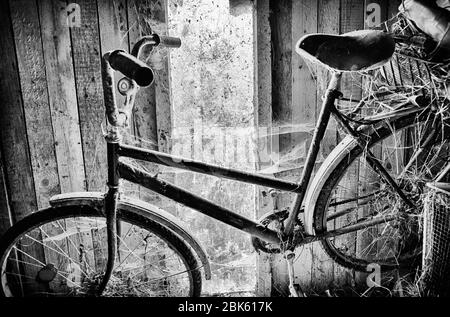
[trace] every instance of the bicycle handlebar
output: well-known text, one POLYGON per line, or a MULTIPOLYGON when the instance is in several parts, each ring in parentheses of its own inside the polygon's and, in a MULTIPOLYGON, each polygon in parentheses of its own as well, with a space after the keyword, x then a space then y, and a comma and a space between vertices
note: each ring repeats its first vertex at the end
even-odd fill
POLYGON ((179 48, 181 45, 181 39, 176 37, 164 36, 157 36, 158 39, 155 41, 159 44, 157 45, 160 45, 171 48, 179 48))
POLYGON ((144 87, 150 85, 153 81, 154 75, 152 69, 146 64, 139 59, 139 53, 142 47, 149 44, 155 46, 159 46, 159 45, 171 48, 177 48, 181 46, 181 39, 175 37, 165 36, 160 36, 156 34, 151 34, 151 35, 143 37, 136 43, 132 50, 131 55, 122 50, 117 50, 112 52, 109 57, 109 62, 112 68, 120 72, 127 77, 134 80, 139 86, 144 87))
POLYGON ((134 44, 130 54, 122 50, 117 50, 105 53, 102 60, 102 73, 103 87, 105 102, 106 113, 109 123, 114 126, 120 126, 126 123, 131 112, 134 102, 134 97, 138 89, 133 83, 127 95, 125 105, 120 112, 117 106, 115 96, 113 85, 114 81, 114 70, 120 72, 139 86, 144 87, 152 84, 154 77, 153 70, 144 62, 139 59, 142 48, 147 45, 154 46, 163 46, 171 48, 177 48, 181 46, 181 39, 167 36, 160 36, 156 34, 153 34, 143 37, 134 44))
POLYGON ((181 39, 179 38, 167 36, 160 36, 155 33, 153 34, 141 37, 134 45, 131 51, 131 55, 132 55, 139 58, 140 52, 143 47, 147 45, 151 45, 153 47, 159 46, 159 45, 171 48, 177 48, 181 46, 181 39))
POLYGON ((152 69, 148 65, 132 55, 127 53, 122 50, 117 50, 112 52, 109 56, 109 62, 112 68, 120 72, 127 77, 134 80, 139 86, 144 87, 149 85, 153 82, 154 76, 152 69))

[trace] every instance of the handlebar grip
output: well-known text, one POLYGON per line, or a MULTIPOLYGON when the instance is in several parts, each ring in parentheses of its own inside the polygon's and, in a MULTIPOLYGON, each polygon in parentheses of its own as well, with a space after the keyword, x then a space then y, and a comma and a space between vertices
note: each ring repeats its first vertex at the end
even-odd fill
POLYGON ((181 39, 176 37, 164 36, 158 36, 159 40, 159 45, 165 46, 166 47, 179 48, 181 45, 181 39))
POLYGON ((153 82, 154 76, 152 69, 146 64, 132 55, 127 53, 122 50, 116 50, 111 53, 109 57, 109 62, 112 68, 120 72, 127 77, 134 80, 139 86, 144 87, 149 85, 153 82))

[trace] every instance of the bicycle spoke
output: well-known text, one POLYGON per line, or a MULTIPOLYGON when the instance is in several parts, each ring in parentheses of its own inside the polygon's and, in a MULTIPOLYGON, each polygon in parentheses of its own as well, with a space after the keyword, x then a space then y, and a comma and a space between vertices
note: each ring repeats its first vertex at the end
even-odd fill
MULTIPOLYGON (((45 244, 38 240, 33 238, 28 235, 26 235, 26 237, 51 250, 58 254, 63 256, 73 263, 77 265, 78 265, 68 254, 64 253, 62 253, 50 247, 45 245, 45 244)), ((88 275, 83 271, 81 272, 85 275, 88 275)))
MULTIPOLYGON (((163 259, 149 263, 144 263, 144 265, 142 266, 137 267, 133 268, 129 268, 124 270, 121 270, 121 272, 125 272, 138 268, 143 268, 151 266, 153 266, 158 263, 160 263, 169 259, 176 256, 176 255, 174 252, 172 255, 163 259)), ((141 273, 143 272, 138 272, 138 274, 141 273)))
MULTIPOLYGON (((61 252, 65 254, 64 252, 58 244, 53 240, 50 239, 46 241, 51 241, 61 252)), ((77 247, 73 242, 71 239, 68 239, 72 244, 75 250, 77 250, 78 256, 81 256, 81 254, 77 247)), ((87 261, 85 262, 84 262, 91 271, 92 272, 94 271, 92 267, 91 267, 87 261)), ((40 232, 44 234, 49 238, 51 237, 44 231, 45 230, 40 229, 40 232)), ((67 257, 71 257, 67 254, 66 255, 67 257)), ((59 225, 59 222, 58 223, 59 225)))
MULTIPOLYGON (((24 252, 18 248, 14 246, 14 249, 25 255, 42 265, 43 268, 46 265, 44 264, 30 255, 24 252)), ((76 284, 74 282, 67 279, 67 278, 58 271, 55 273, 60 276, 65 280, 72 284, 76 284)), ((79 287, 80 287, 80 285, 76 285, 79 287)))
POLYGON ((373 193, 357 197, 353 198, 351 198, 343 199, 337 202, 331 202, 329 205, 329 207, 335 207, 341 205, 347 204, 352 202, 356 202, 358 205, 362 204, 357 202, 360 201, 361 201, 364 203, 371 200, 367 200, 367 198, 374 196, 382 192, 379 190, 378 190, 374 192, 373 193))
MULTIPOLYGON (((134 250, 135 252, 140 245, 138 244, 137 243, 133 250, 131 250, 127 248, 129 252, 127 256, 117 265, 117 268, 121 267, 122 264, 128 259, 130 255, 132 255, 138 259, 143 261, 143 259, 137 255, 134 254, 134 250)), ((119 239, 121 239, 120 236, 119 239)))
POLYGON ((137 286, 149 284, 147 283, 153 283, 157 281, 159 281, 172 277, 180 275, 186 273, 186 271, 184 272, 180 272, 170 275, 166 276, 162 278, 157 279, 149 281, 142 282, 138 284, 137 285, 137 286))

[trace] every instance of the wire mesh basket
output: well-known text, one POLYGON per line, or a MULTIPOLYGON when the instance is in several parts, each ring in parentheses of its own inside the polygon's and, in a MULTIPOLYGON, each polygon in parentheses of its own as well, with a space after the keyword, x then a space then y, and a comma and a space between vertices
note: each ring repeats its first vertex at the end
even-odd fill
POLYGON ((425 196, 424 213, 424 228, 423 249, 422 264, 421 289, 424 296, 450 296, 450 183, 429 183, 427 186, 427 192, 425 196))

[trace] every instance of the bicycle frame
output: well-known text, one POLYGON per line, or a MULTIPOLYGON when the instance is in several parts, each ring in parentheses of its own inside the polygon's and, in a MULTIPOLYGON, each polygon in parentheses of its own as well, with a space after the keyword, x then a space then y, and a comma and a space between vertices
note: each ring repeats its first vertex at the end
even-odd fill
MULTIPOLYGON (((342 95, 338 90, 341 74, 335 73, 327 91, 313 137, 301 178, 299 183, 290 182, 274 178, 223 167, 151 150, 121 144, 117 135, 107 137, 108 175, 109 194, 110 200, 118 190, 119 180, 121 178, 140 185, 168 198, 186 206, 270 243, 281 244, 292 232, 298 216, 301 211, 301 204, 306 193, 308 184, 310 180, 321 142, 324 136, 331 114, 335 112, 334 102, 342 95), (297 193, 296 198, 286 223, 284 234, 270 229, 254 221, 205 199, 189 191, 159 179, 157 175, 152 175, 144 170, 133 166, 119 159, 122 157, 126 157, 214 176, 277 189, 283 191, 297 193)), ((301 243, 310 243, 323 238, 335 236, 358 230, 365 227, 388 221, 387 218, 381 219, 370 219, 348 227, 330 231, 323 235, 305 237, 301 243)), ((112 202, 106 206, 114 206, 112 202)))
MULTIPOLYGON (((280 245, 289 240, 291 248, 301 244, 310 243, 317 240, 347 233, 395 219, 384 217, 378 219, 370 218, 349 226, 327 232, 321 235, 306 236, 302 233, 302 239, 292 244, 292 237, 310 181, 322 140, 325 134, 331 115, 333 115, 342 128, 355 139, 360 147, 366 149, 367 141, 363 140, 360 135, 340 113, 335 106, 335 101, 343 96, 339 90, 342 73, 338 72, 333 73, 327 89, 299 183, 291 182, 247 172, 222 167, 158 152, 125 145, 120 143, 120 136, 117 127, 126 122, 134 101, 134 97, 137 91, 137 84, 133 81, 129 82, 131 88, 127 95, 125 107, 120 112, 117 106, 113 87, 114 77, 114 72, 109 62, 110 53, 106 53, 102 61, 102 73, 106 112, 109 122, 112 126, 106 137, 108 162, 108 185, 109 189, 105 203, 107 215, 110 215, 111 232, 115 233, 115 207, 118 196, 119 180, 122 178, 147 188, 157 193, 177 202, 250 234, 267 242, 280 245), (291 207, 282 232, 277 232, 262 225, 179 187, 161 180, 142 169, 134 167, 120 160, 121 156, 151 162, 158 164, 229 179, 295 193, 296 197, 291 207), (125 119, 119 115, 125 114, 125 119)), ((413 205, 382 165, 368 149, 366 161, 398 194, 409 206, 413 205)), ((138 59, 144 45, 156 46, 160 41, 156 33, 141 39, 133 48, 131 54, 138 59)), ((402 113, 393 113, 394 117, 402 113)))
MULTIPOLYGON (((124 179, 147 188, 159 194, 269 243, 275 244, 286 250, 293 250, 296 246, 356 231, 368 227, 394 220, 397 216, 370 218, 351 225, 317 235, 308 236, 303 232, 295 236, 294 231, 308 187, 323 138, 332 114, 347 133, 353 136, 359 146, 365 150, 367 143, 335 107, 335 101, 341 97, 340 86, 341 72, 334 72, 325 95, 306 160, 299 183, 285 181, 274 178, 209 164, 155 151, 129 146, 121 143, 121 138, 118 127, 126 123, 134 102, 134 98, 137 91, 136 81, 130 80, 130 90, 126 93, 126 100, 124 108, 120 111, 117 106, 113 87, 114 79, 114 72, 109 62, 110 51, 103 56, 102 63, 102 75, 105 105, 108 124, 108 132, 106 136, 107 146, 108 172, 108 191, 105 197, 105 209, 107 221, 108 241, 108 258, 106 271, 101 284, 97 290, 100 295, 105 288, 113 269, 116 251, 118 247, 117 232, 120 236, 120 223, 116 217, 116 211, 119 194, 120 178, 124 179), (152 175, 144 170, 133 166, 119 159, 126 157, 191 171, 295 193, 296 196, 284 225, 282 232, 278 232, 205 199, 191 192, 159 179, 157 174, 152 175)), ((407 204, 413 205, 382 165, 369 150, 367 150, 366 161, 398 194, 407 204)), ((133 47, 132 54, 137 60, 143 45, 154 45, 159 42, 157 35, 150 35, 142 39, 133 47)), ((126 67, 122 70, 127 72, 126 67)))

